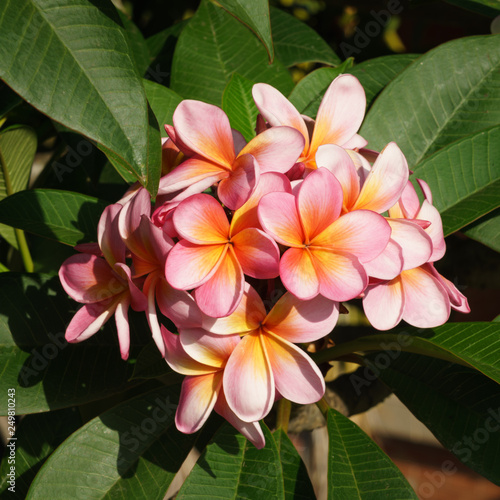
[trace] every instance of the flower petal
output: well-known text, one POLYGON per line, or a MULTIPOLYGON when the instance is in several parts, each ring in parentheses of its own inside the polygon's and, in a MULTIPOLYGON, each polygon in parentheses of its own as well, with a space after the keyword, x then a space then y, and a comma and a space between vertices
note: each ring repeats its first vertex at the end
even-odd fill
POLYGON ((319 168, 306 177, 300 187, 297 198, 297 207, 307 244, 311 241, 335 221, 340 214, 343 199, 342 188, 339 182, 332 173, 325 168, 319 168))
POLYGON ((232 210, 238 209, 248 200, 255 189, 259 181, 260 172, 259 165, 253 156, 246 154, 238 157, 233 164, 233 170, 227 178, 221 180, 218 187, 218 194, 219 198, 223 204, 232 210))
POLYGON ((247 333, 257 329, 266 316, 266 311, 261 298, 254 288, 247 283, 244 283, 244 291, 241 300, 234 312, 230 315, 225 317, 215 318, 207 316, 203 316, 203 328, 213 333, 226 335, 247 333))
POLYGON ((264 418, 270 411, 275 399, 274 380, 261 338, 261 333, 245 335, 233 352, 227 363, 224 373, 223 384, 226 399, 229 406, 240 419, 247 422, 253 422, 264 418))
POLYGON ((437 271, 434 267, 434 265, 429 263, 423 267, 434 276, 443 286, 447 291, 450 302, 452 308, 460 312, 465 313, 470 313, 470 308, 467 299, 457 288, 452 282, 439 273, 437 271))
POLYGON ((324 379, 317 365, 298 347, 270 333, 262 336, 272 371, 276 388, 283 397, 293 402, 301 404, 308 404, 316 402, 323 397, 325 390, 325 384, 324 379))
POLYGON ((213 197, 207 194, 195 194, 179 204, 174 213, 173 220, 175 227, 179 235, 189 241, 200 245, 226 243, 229 238, 229 223, 223 208, 213 197))
POLYGON ((302 247, 305 239, 296 206, 296 199, 292 194, 286 193, 270 193, 262 197, 258 207, 258 212, 259 220, 264 230, 274 238, 277 242, 287 246, 291 246, 302 247))
POLYGON ((248 228, 234 235, 231 240, 236 257, 242 269, 244 274, 259 279, 271 279, 279 276, 279 269, 280 251, 273 239, 262 231, 254 228, 248 228))
POLYGON ((441 259, 444 255, 446 251, 446 242, 445 244, 442 221, 439 211, 426 200, 424 200, 420 209, 417 215, 418 219, 429 221, 431 224, 424 230, 428 234, 432 241, 432 253, 429 259, 430 262, 434 262, 441 259))
POLYGON ((366 106, 366 99, 364 89, 356 78, 351 75, 340 75, 331 83, 325 94, 319 107, 310 147, 310 151, 316 151, 319 146, 325 144, 336 144, 342 146, 350 141, 357 132, 363 120, 366 106))
POLYGON ((259 181, 256 188, 249 199, 244 204, 244 205, 234 212, 231 224, 231 234, 235 234, 249 227, 262 228, 258 218, 257 207, 262 197, 266 194, 273 192, 284 192, 291 193, 291 187, 290 182, 285 175, 274 172, 269 172, 260 175, 259 181))
POLYGON ((402 250, 403 264, 403 270, 412 269, 418 267, 427 262, 431 256, 433 249, 432 242, 426 231, 417 224, 403 219, 387 219, 388 222, 391 227, 391 239, 398 243, 402 250))
POLYGON ((86 304, 76 312, 66 330, 65 337, 68 342, 73 343, 84 341, 99 331, 102 326, 109 320, 114 313, 119 300, 108 301, 110 300, 96 303, 86 304))
POLYGON ((105 208, 98 223, 97 234, 98 242, 105 258, 112 267, 117 262, 125 262, 125 244, 120 236, 118 226, 118 216, 123 206, 117 203, 105 208))
POLYGON ((272 127, 283 126, 287 126, 292 127, 301 133, 304 138, 305 142, 303 149, 307 151, 309 144, 309 133, 303 119, 297 110, 282 93, 270 85, 263 83, 259 83, 253 86, 252 93, 256 105, 262 115, 272 127))
POLYGON ((176 412, 175 421, 178 430, 184 433, 189 434, 193 433, 200 429, 207 419, 215 405, 221 387, 222 379, 222 372, 217 372, 204 375, 193 376, 189 376, 185 378, 182 384, 178 407, 176 412))
POLYGON ((291 127, 272 127, 259 134, 248 143, 241 151, 240 156, 244 154, 250 154, 257 160, 261 173, 272 172, 286 173, 292 168, 300 156, 304 148, 304 136, 298 131, 291 127))
POLYGON ((316 296, 319 292, 319 282, 316 270, 313 264, 310 252, 304 248, 289 248, 283 255, 280 262, 280 276, 284 286, 294 295, 303 300, 307 300, 316 296))
POLYGON ((364 263, 363 266, 368 275, 368 276, 384 280, 391 280, 400 274, 403 268, 403 252, 401 246, 391 239, 390 239, 386 247, 381 254, 379 254, 376 258, 364 263))
POLYGON ((175 288, 186 290, 198 287, 207 281, 216 271, 226 251, 227 245, 220 244, 212 245, 197 245, 186 240, 180 240, 170 252, 167 258, 165 272, 167 281, 175 288))
POLYGON ((244 276, 240 265, 237 260, 232 247, 229 247, 226 253, 221 259, 220 264, 217 268, 216 272, 202 285, 194 291, 196 301, 201 311, 209 316, 216 317, 220 317, 229 315, 235 310, 241 299, 244 288, 244 276))
POLYGON ((177 107, 172 118, 176 135, 191 150, 213 162, 230 168, 235 157, 233 139, 230 124, 226 114, 217 106, 194 100, 184 100, 177 107))
POLYGON ((263 323, 264 329, 290 342, 296 343, 305 342, 311 342, 319 339, 331 332, 337 321, 339 314, 339 307, 338 303, 319 295, 312 299, 305 301, 298 298, 290 293, 285 293, 274 306, 263 323))
POLYGON ((124 294, 122 298, 118 303, 115 312, 115 319, 119 344, 121 356, 122 360, 127 360, 129 356, 130 342, 130 328, 128 320, 128 311, 130 304, 130 294, 124 294))
POLYGON ((402 282, 399 276, 388 282, 370 286, 364 291, 363 305, 364 311, 368 319, 374 328, 381 330, 388 330, 395 327, 401 320, 404 306, 402 282))

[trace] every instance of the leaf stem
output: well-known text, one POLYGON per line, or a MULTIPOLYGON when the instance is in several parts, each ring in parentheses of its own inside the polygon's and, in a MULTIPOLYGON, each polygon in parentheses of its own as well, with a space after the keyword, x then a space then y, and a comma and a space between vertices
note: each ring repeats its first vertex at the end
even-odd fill
POLYGON ((277 428, 279 429, 281 428, 286 434, 288 427, 289 421, 291 413, 291 402, 283 397, 278 403, 277 416, 277 428))

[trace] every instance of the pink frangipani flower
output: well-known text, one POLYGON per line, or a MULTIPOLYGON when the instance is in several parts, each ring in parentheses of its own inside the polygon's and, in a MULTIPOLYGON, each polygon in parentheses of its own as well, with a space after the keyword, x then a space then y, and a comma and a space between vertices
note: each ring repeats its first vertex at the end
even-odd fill
POLYGON ((259 218, 262 226, 278 243, 290 247, 283 255, 280 262, 280 276, 284 285, 291 293, 304 300, 310 299, 320 294, 332 300, 339 301, 349 300, 359 295, 366 287, 368 280, 363 264, 377 257, 385 248, 389 240, 391 229, 383 217, 369 210, 357 210, 339 217, 342 205, 342 188, 334 175, 323 167, 311 173, 301 184, 297 196, 287 193, 269 193, 261 199, 258 209, 259 218))
POLYGON ((59 273, 61 284, 70 297, 84 305, 75 315, 66 330, 66 338, 68 342, 79 342, 85 340, 96 333, 114 314, 116 322, 121 355, 123 359, 127 359, 129 354, 130 339, 128 319, 128 310, 129 306, 138 311, 145 311, 147 304, 146 298, 133 281, 130 269, 125 263, 125 245, 119 236, 117 219, 122 206, 118 204, 107 206, 102 215, 98 227, 98 240, 104 259, 92 253, 81 253, 68 258, 61 267, 59 273))
MULTIPOLYGON (((300 133, 289 127, 278 127, 264 131, 245 145, 241 140, 241 136, 233 134, 226 114, 218 107, 198 101, 184 100, 179 105, 173 115, 174 127, 167 129, 172 139, 181 150, 187 149, 194 154, 161 179, 159 194, 174 193, 185 189, 188 195, 199 193, 218 182, 218 196, 225 206, 233 210, 242 206, 256 188, 261 174, 267 172, 287 172, 294 165, 304 146, 304 140, 300 133)), ((182 193, 182 199, 186 198, 186 193, 182 193)))
POLYGON ((229 317, 217 318, 203 317, 203 328, 219 335, 243 335, 242 339, 235 348, 225 366, 223 381, 225 395, 228 405, 241 420, 251 422, 258 420, 266 416, 278 395, 300 404, 308 404, 318 401, 324 394, 325 386, 323 377, 317 366, 303 350, 293 344, 297 342, 311 342, 323 337, 332 330, 338 318, 338 304, 320 296, 308 301, 301 300, 289 293, 283 295, 268 314, 260 297, 250 285, 246 284, 244 296, 237 308, 229 317))
POLYGON ((246 227, 239 231, 234 231, 228 220, 223 208, 214 198, 206 194, 192 195, 176 208, 173 219, 177 232, 182 238, 171 251, 166 262, 165 274, 168 281, 173 287, 182 290, 196 289, 195 294, 196 302, 205 314, 216 317, 225 316, 233 312, 242 297, 245 274, 258 279, 269 279, 277 277, 279 273, 279 250, 275 242, 261 230, 256 228, 246 227))

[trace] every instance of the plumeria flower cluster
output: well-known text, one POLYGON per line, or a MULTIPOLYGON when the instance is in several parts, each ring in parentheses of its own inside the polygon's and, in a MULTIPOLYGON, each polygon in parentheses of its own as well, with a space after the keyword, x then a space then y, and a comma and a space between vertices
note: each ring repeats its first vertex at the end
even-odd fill
POLYGON ((184 433, 197 432, 214 409, 258 447, 266 444, 258 421, 266 416, 279 397, 301 404, 317 402, 325 392, 324 376, 302 347, 326 336, 335 327, 342 302, 361 297, 366 316, 375 328, 385 330, 395 327, 401 320, 418 327, 434 327, 447 321, 451 308, 468 313, 467 301, 452 283, 438 273, 433 264, 444 255, 445 246, 440 215, 433 206, 429 186, 419 181, 425 200, 420 204, 404 155, 395 143, 390 143, 379 153, 365 148, 367 142, 357 133, 365 114, 365 94, 357 78, 343 74, 332 82, 319 107, 316 121, 301 115, 279 91, 264 83, 254 85, 252 94, 259 112, 256 137, 247 143, 239 132, 231 129, 226 113, 215 106, 189 99, 180 103, 173 116, 173 125, 165 125, 169 138, 163 145, 163 174, 154 211, 146 189, 133 187, 121 201, 106 208, 98 226, 98 243, 78 246, 80 253, 66 260, 59 271, 62 286, 73 299, 84 304, 69 325, 65 336, 71 343, 86 340, 114 315, 123 359, 129 356, 128 308, 145 312, 155 344, 172 369, 185 375, 176 417, 176 426, 184 433), (162 324, 157 310, 177 327, 174 333, 162 324))

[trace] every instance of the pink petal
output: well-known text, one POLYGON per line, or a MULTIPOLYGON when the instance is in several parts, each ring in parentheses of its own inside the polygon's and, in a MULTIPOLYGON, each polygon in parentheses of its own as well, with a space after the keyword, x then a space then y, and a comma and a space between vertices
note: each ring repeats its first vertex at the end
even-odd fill
POLYGON ((294 295, 303 300, 308 300, 314 298, 319 292, 319 280, 315 269, 310 251, 304 248, 289 248, 283 255, 280 262, 280 276, 284 286, 294 295))
POLYGON ((286 193, 271 193, 262 197, 258 207, 258 212, 259 220, 264 230, 274 238, 279 243, 288 246, 302 247, 305 239, 296 206, 296 199, 292 194, 286 193))
POLYGON ((308 404, 316 402, 323 397, 325 390, 325 384, 323 376, 315 363, 298 347, 270 333, 262 336, 266 349, 274 378, 276 389, 283 397, 293 402, 301 404, 308 404))
POLYGON ((355 134, 352 138, 343 144, 343 148, 352 150, 355 149, 360 149, 365 147, 368 143, 368 141, 358 134, 355 134))
POLYGON ((368 282, 367 276, 363 267, 359 262, 357 258, 349 254, 345 254, 337 253, 328 249, 310 248, 313 264, 317 274, 317 278, 319 282, 319 292, 324 296, 335 301, 345 301, 357 297, 365 288, 368 282))
POLYGON ((416 179, 417 182, 423 193, 426 200, 432 205, 432 194, 431 190, 429 186, 426 182, 421 179, 416 179))
POLYGON ((391 232, 391 229, 385 218, 369 210, 356 210, 343 215, 332 224, 312 241, 311 245, 319 247, 327 247, 334 248, 335 251, 352 254, 359 258, 363 262, 368 262, 378 256, 385 248, 389 240, 391 232))
POLYGON ((225 397, 223 389, 221 390, 214 408, 216 412, 224 418, 247 439, 254 444, 257 449, 262 449, 265 445, 265 439, 261 428, 258 422, 246 422, 242 420, 230 409, 225 397))
POLYGON ((174 224, 179 235, 189 241, 200 245, 211 244, 226 243, 229 239, 229 222, 222 206, 211 196, 207 194, 196 194, 181 202, 174 212, 173 219, 174 224))
POLYGON ((108 301, 110 300, 96 303, 86 304, 76 312, 67 328, 65 335, 66 340, 71 343, 81 342, 89 338, 100 330, 103 325, 109 320, 114 313, 119 300, 108 301))
POLYGON ((364 292, 363 305, 364 311, 368 319, 374 328, 381 330, 388 330, 395 327, 401 320, 404 306, 402 285, 400 277, 397 277, 391 281, 373 286, 369 286, 364 292))
POLYGON ((261 174, 256 188, 249 199, 245 203, 244 205, 234 212, 231 224, 231 234, 235 234, 249 227, 261 228, 260 223, 258 218, 257 207, 262 197, 266 194, 273 192, 284 192, 291 193, 291 189, 290 182, 285 175, 273 172, 261 174))
MULTIPOLYGON (((147 292, 145 283, 145 293, 147 293, 148 303, 146 314, 152 337, 162 356, 165 357, 166 349, 157 315, 156 306, 156 286, 160 278, 155 276, 148 285, 147 292)), ((151 274, 147 277, 150 278, 151 274)))
POLYGON ((403 252, 401 246, 391 239, 390 239, 386 247, 381 254, 379 254, 376 258, 362 264, 368 276, 384 280, 391 280, 400 274, 403 268, 403 252))
POLYGON ((158 194, 160 196, 170 195, 170 202, 175 203, 179 203, 194 194, 200 193, 204 191, 221 180, 229 176, 229 172, 197 158, 191 160, 187 160, 169 173, 160 179, 158 194))
POLYGON ((197 245, 186 240, 180 240, 169 253, 166 263, 166 279, 174 288, 188 290, 200 286, 213 276, 221 262, 227 250, 227 245, 220 244, 212 245, 197 245))
POLYGON ((105 208, 100 218, 97 230, 98 242, 104 256, 110 265, 113 266, 117 262, 125 262, 125 245, 120 236, 118 228, 118 216, 123 206, 119 204, 113 204, 105 208))
POLYGON ((333 174, 340 183, 343 194, 343 206, 345 211, 348 211, 354 204, 358 197, 360 188, 358 175, 354 164, 349 154, 342 148, 336 145, 331 144, 320 146, 316 154, 316 163, 319 168, 324 167, 333 174))
POLYGON ((199 101, 185 100, 179 104, 174 113, 173 120, 176 135, 190 149, 203 157, 223 166, 230 167, 235 157, 233 139, 229 121, 225 113, 216 106, 199 101))
POLYGON ((405 218, 412 219, 416 218, 418 212, 420 207, 420 202, 417 194, 411 182, 412 181, 408 181, 401 195, 400 199, 397 204, 389 209, 389 216, 392 218, 405 218))
POLYGON ((418 225, 404 219, 387 219, 392 230, 391 235, 391 239, 398 243, 402 250, 403 264, 403 270, 412 269, 428 262, 432 252, 432 243, 431 239, 426 232, 418 225))
POLYGON ((178 430, 184 433, 189 434, 193 433, 200 429, 207 419, 215 405, 221 387, 222 379, 222 372, 217 372, 204 375, 186 377, 183 381, 179 401, 179 405, 176 412, 175 420, 178 430))
POLYGON ((194 293, 196 301, 201 311, 209 316, 216 317, 220 317, 229 315, 235 310, 241 299, 244 288, 244 276, 241 268, 234 254, 232 247, 229 247, 226 253, 221 259, 220 263, 215 272, 206 282, 196 289, 194 293))
POLYGON ((402 152, 394 142, 390 142, 384 149, 378 157, 366 179, 362 187, 358 198, 352 209, 368 209, 376 212, 381 213, 391 208, 398 200, 401 196, 408 181, 409 171, 406 160, 402 152))
POLYGON ((294 128, 288 127, 273 127, 262 132, 249 142, 241 151, 240 156, 244 154, 250 154, 257 160, 261 173, 272 172, 278 172, 284 174, 290 170, 299 158, 304 148, 304 136, 294 128))
POLYGON ((128 295, 130 296, 131 304, 132 308, 136 311, 145 311, 147 308, 147 299, 141 290, 137 286, 132 279, 130 268, 126 265, 122 263, 116 263, 113 268, 115 272, 128 282, 128 295))
POLYGON ((443 285, 433 276, 421 267, 414 269, 401 272, 404 296, 404 306, 403 319, 411 325, 422 328, 429 328, 439 326, 443 324, 448 320, 450 313, 450 303, 447 292, 443 285))
POLYGON ((165 359, 169 366, 175 371, 184 375, 203 375, 215 372, 214 367, 202 364, 192 358, 186 353, 181 344, 179 335, 176 335, 168 330, 162 325, 161 330, 166 349, 165 359))
POLYGON ((234 235, 231 240, 236 257, 242 269, 244 274, 259 279, 269 279, 276 278, 279 274, 279 269, 280 251, 274 240, 262 231, 254 228, 248 228, 234 235))
POLYGON ((266 316, 266 311, 261 298, 254 288, 247 283, 244 283, 244 291, 241 300, 234 312, 230 315, 225 317, 215 318, 203 316, 203 328, 211 332, 218 334, 230 335, 235 333, 240 334, 247 333, 257 329, 266 316))
POLYGON ((122 292, 126 287, 125 283, 119 279, 107 262, 103 259, 94 255, 81 253, 74 255, 65 260, 59 271, 59 277, 62 285, 67 294, 73 299, 81 303, 88 303, 99 302, 122 292))
POLYGON ((263 83, 257 83, 252 90, 252 94, 256 105, 262 115, 272 127, 283 126, 287 126, 292 127, 301 133, 304 138, 305 142, 303 150, 307 150, 309 145, 309 133, 303 119, 300 114, 292 104, 276 89, 270 85, 263 83))
POLYGON ((240 208, 250 197, 259 181, 260 170, 259 165, 253 156, 247 154, 238 156, 233 165, 233 170, 227 178, 221 180, 218 187, 218 194, 219 198, 223 204, 232 210, 240 208))
POLYGON ((339 308, 338 303, 330 300, 320 295, 310 300, 305 301, 298 298, 290 293, 285 293, 274 306, 263 323, 264 329, 292 343, 311 342, 320 339, 332 331, 337 321, 339 314, 339 308))
POLYGON ((121 356, 123 360, 127 360, 129 356, 130 342, 130 329, 128 319, 128 311, 130 304, 130 297, 128 294, 124 294, 122 299, 118 303, 115 312, 115 319, 117 330, 119 344, 121 356))
POLYGON ((238 130, 232 129, 231 130, 232 136, 234 144, 234 149, 236 156, 237 154, 238 156, 242 149, 246 146, 247 142, 244 137, 238 130))
POLYGON ((340 214, 343 199, 342 188, 337 179, 325 168, 320 168, 310 174, 302 183, 297 198, 297 207, 307 244, 311 241, 335 221, 340 214))
POLYGON ((240 341, 239 335, 231 335, 223 336, 210 333, 200 328, 195 329, 183 329, 180 333, 180 341, 183 348, 187 354, 200 363, 217 368, 223 368, 227 360, 234 350, 240 341))
POLYGON ((233 352, 227 363, 224 373, 223 385, 226 399, 229 406, 240 419, 247 422, 253 422, 264 418, 269 412, 274 402, 275 393, 274 388, 274 379, 260 334, 249 334, 244 337, 233 352))
POLYGON ((342 146, 350 141, 357 132, 363 120, 366 106, 366 99, 364 89, 356 78, 351 75, 339 75, 331 84, 324 95, 318 111, 315 126, 310 147, 310 151, 316 151, 319 146, 325 144, 336 144, 342 146))
POLYGON ((467 298, 460 292, 454 284, 439 273, 437 271, 434 267, 434 265, 429 263, 430 264, 425 265, 424 269, 431 273, 443 286, 447 292, 450 302, 452 308, 460 312, 465 313, 470 313, 470 308, 468 304, 467 298))
POLYGON ((118 226, 120 235, 130 249, 130 244, 135 243, 127 241, 139 227, 142 215, 150 216, 151 210, 151 201, 148 191, 144 188, 140 188, 129 202, 124 205, 118 216, 118 226))
POLYGON ((418 219, 429 221, 432 224, 424 231, 428 234, 432 241, 432 253, 429 259, 430 262, 434 262, 441 259, 444 255, 446 251, 446 244, 444 238, 442 222, 441 217, 437 209, 426 200, 424 200, 417 216, 418 219))

